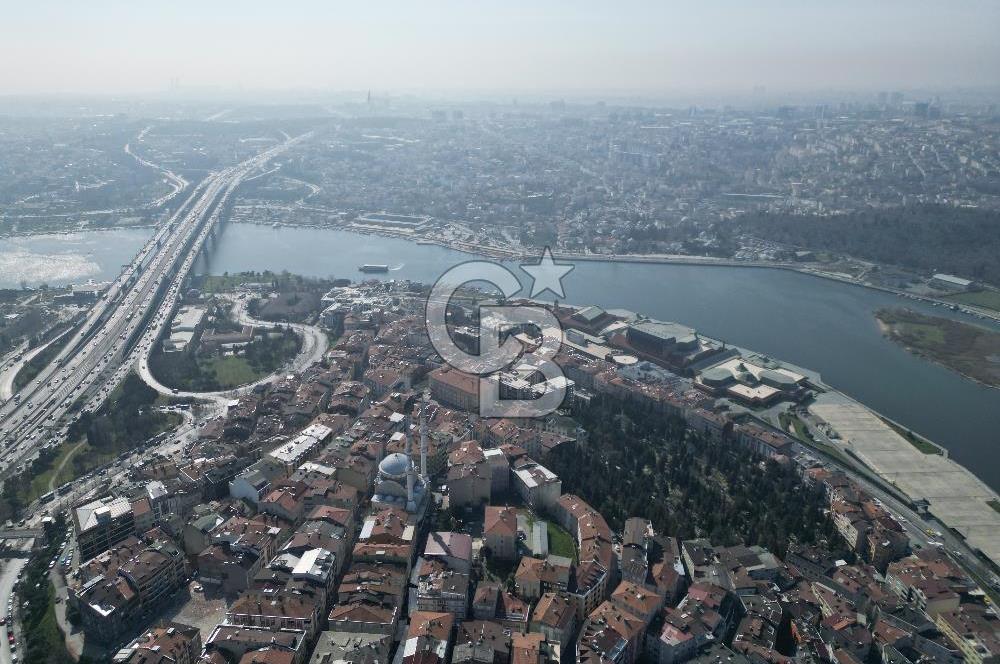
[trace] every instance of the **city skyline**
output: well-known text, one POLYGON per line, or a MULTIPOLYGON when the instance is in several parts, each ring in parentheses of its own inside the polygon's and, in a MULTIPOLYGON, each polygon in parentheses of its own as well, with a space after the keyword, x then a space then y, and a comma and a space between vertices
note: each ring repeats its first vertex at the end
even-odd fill
POLYGON ((5 9, 0 35, 0 227, 0 632, 0 664, 826 664, 1000 663, 1000 181, 1000 2, 926 0, 670 3, 635 0, 338 3, 294 2, 57 3, 41 0, 5 9))
POLYGON ((730 1, 707 7, 629 2, 612 10, 592 2, 538 6, 522 3, 475 5, 386 3, 376 9, 301 3, 278 15, 264 3, 199 7, 176 3, 168 8, 107 3, 97 7, 56 6, 45 2, 8 9, 0 42, 0 57, 17 65, 0 72, 0 87, 6 95, 71 94, 144 94, 161 92, 177 81, 190 90, 350 90, 546 92, 609 92, 654 94, 745 92, 763 88, 774 93, 792 91, 996 87, 1000 47, 993 34, 1000 21, 1000 5, 976 1, 947 4, 891 1, 873 7, 856 1, 832 6, 767 2, 748 7, 730 1))

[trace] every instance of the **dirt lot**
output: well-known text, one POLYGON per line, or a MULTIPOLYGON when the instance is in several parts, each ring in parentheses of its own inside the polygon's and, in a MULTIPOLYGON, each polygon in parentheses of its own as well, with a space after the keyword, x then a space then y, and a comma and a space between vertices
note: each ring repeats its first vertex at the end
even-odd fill
POLYGON ((206 639, 217 624, 223 620, 228 605, 225 596, 209 587, 203 587, 203 591, 194 591, 195 586, 200 585, 196 580, 189 583, 186 592, 179 592, 174 599, 159 615, 159 619, 173 621, 196 627, 201 631, 202 639, 206 639))

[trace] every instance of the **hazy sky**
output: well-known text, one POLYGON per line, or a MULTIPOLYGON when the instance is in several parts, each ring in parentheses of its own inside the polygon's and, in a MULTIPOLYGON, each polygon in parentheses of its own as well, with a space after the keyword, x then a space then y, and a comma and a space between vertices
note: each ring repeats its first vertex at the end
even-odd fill
POLYGON ((685 0, 681 2, 612 0, 445 2, 436 0, 320 2, 230 0, 101 1, 5 0, 0 20, 0 94, 159 92, 176 76, 182 85, 253 89, 294 88, 404 90, 642 91, 647 92, 747 90, 761 84, 770 90, 863 89, 997 85, 1000 81, 1000 0, 975 0, 685 0))

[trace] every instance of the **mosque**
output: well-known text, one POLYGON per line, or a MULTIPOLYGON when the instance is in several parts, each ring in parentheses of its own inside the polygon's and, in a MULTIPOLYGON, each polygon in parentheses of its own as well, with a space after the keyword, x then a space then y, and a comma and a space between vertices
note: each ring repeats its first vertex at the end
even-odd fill
POLYGON ((421 404, 419 429, 420 439, 420 457, 419 476, 412 455, 412 437, 410 416, 406 417, 403 424, 405 435, 405 452, 388 454, 379 464, 374 495, 371 502, 377 507, 392 507, 401 508, 412 514, 422 514, 426 508, 429 495, 427 469, 428 438, 426 420, 427 400, 426 393, 421 404))

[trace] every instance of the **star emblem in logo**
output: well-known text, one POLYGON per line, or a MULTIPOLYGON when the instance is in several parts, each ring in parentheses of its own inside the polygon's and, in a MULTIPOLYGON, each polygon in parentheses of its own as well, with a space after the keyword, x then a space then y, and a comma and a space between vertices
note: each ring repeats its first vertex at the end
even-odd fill
POLYGON ((548 246, 546 246, 540 259, 537 264, 520 264, 521 269, 530 275, 533 280, 530 297, 534 297, 547 290, 561 298, 565 296, 561 280, 576 267, 570 263, 556 263, 548 246))

